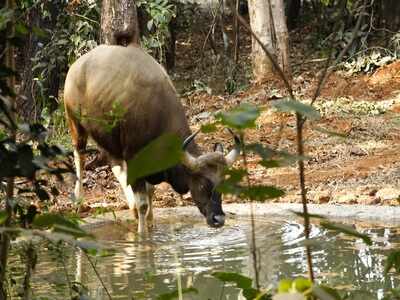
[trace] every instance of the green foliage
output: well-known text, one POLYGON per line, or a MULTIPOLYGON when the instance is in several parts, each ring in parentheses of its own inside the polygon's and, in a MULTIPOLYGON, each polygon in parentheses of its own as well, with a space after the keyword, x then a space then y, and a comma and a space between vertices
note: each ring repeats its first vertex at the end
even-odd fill
POLYGON ((280 197, 284 195, 284 191, 273 186, 259 185, 255 185, 247 186, 242 183, 244 177, 248 175, 246 170, 242 169, 231 169, 225 171, 226 178, 217 188, 221 193, 226 194, 232 194, 244 199, 249 199, 254 201, 263 202, 263 201, 280 197))
POLYGON ((82 55, 97 46, 100 15, 100 11, 97 1, 82 1, 77 7, 67 7, 66 2, 60 1, 54 3, 42 2, 41 5, 28 5, 20 12, 25 14, 34 9, 38 10, 38 14, 42 15, 41 23, 53 24, 50 26, 43 26, 43 29, 37 26, 32 26, 32 30, 34 37, 41 45, 32 59, 33 65, 32 71, 34 75, 36 86, 36 100, 42 109, 60 102, 58 99, 46 99, 46 83, 54 70, 57 70, 60 76, 60 81, 63 82, 66 71, 69 65, 82 55), (57 5, 56 14, 52 5, 57 5))
POLYGON ((252 279, 243 275, 237 273, 227 272, 216 272, 211 275, 225 283, 235 283, 237 288, 241 289, 244 297, 248 300, 252 300, 256 299, 263 300, 271 299, 269 294, 258 290, 252 287, 252 279))
POLYGON ((0 31, 5 30, 8 23, 9 23, 12 18, 14 12, 12 10, 5 8, 1 8, 0 11, 0 31))
POLYGON ((298 279, 292 280, 286 279, 279 282, 278 287, 278 293, 285 293, 298 292, 302 293, 310 289, 312 285, 311 281, 308 279, 304 279, 306 278, 299 277, 298 279))
POLYGON ((386 261, 384 273, 386 274, 393 268, 398 273, 400 273, 400 251, 392 251, 387 258, 387 261, 386 261))
POLYGON ((289 279, 285 279, 280 281, 277 289, 277 294, 273 298, 273 300, 295 299, 308 300, 316 299, 323 300, 338 300, 343 299, 336 290, 326 286, 322 285, 317 285, 313 284, 310 280, 305 278, 300 277, 293 280, 289 279))
POLYGON ((321 222, 321 226, 327 229, 336 231, 337 232, 346 234, 354 237, 361 238, 365 244, 370 245, 372 245, 372 241, 370 237, 357 231, 352 227, 348 225, 342 224, 337 224, 329 222, 323 221, 325 222, 321 222))
POLYGON ((165 61, 163 50, 168 38, 170 38, 170 34, 168 26, 172 19, 176 17, 176 10, 174 5, 167 0, 161 0, 145 1, 141 0, 136 2, 136 4, 139 8, 143 8, 149 18, 146 25, 149 34, 142 37, 142 44, 144 48, 154 55, 156 49, 158 52, 158 59, 161 64, 165 61))
POLYGON ((273 105, 278 111, 285 112, 292 112, 300 114, 305 117, 311 120, 316 120, 320 119, 320 115, 318 111, 313 106, 302 103, 300 101, 292 100, 288 99, 290 100, 280 100, 273 103, 273 105))
POLYGON ((239 130, 243 130, 249 128, 254 128, 256 119, 260 116, 260 112, 259 108, 253 105, 247 103, 243 103, 237 107, 231 110, 232 111, 218 113, 215 118, 223 125, 225 125, 231 128, 239 130))
POLYGON ((128 161, 128 183, 133 184, 138 179, 164 170, 174 166, 180 162, 182 157, 182 142, 176 135, 167 133, 157 138, 151 142, 136 154, 134 158, 128 161))
POLYGON ((68 234, 77 238, 82 237, 87 237, 92 236, 79 227, 77 223, 59 214, 48 213, 46 214, 42 214, 35 217, 33 221, 33 226, 42 229, 51 229, 55 232, 61 233, 68 234))

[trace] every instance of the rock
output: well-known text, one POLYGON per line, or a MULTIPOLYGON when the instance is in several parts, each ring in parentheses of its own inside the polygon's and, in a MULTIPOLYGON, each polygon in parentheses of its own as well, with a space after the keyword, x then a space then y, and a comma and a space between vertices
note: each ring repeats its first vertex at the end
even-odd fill
POLYGON ((316 203, 321 204, 327 203, 332 199, 331 194, 332 193, 326 192, 322 192, 318 194, 317 194, 315 198, 316 199, 316 203))
POLYGON ((334 202, 342 204, 353 204, 357 203, 357 195, 350 193, 345 193, 347 194, 338 195, 334 197, 334 202))
POLYGON ((358 147, 354 146, 355 147, 352 147, 350 151, 350 155, 355 156, 364 156, 368 154, 366 151, 358 147))
POLYGON ((376 194, 378 191, 378 189, 371 189, 373 190, 369 191, 368 195, 371 196, 376 196, 376 194))
POLYGON ((211 117, 211 113, 209 112, 204 112, 200 113, 194 116, 193 118, 198 120, 202 120, 209 119, 211 117))
POLYGON ((374 197, 375 196, 365 195, 360 195, 359 197, 358 195, 357 202, 358 204, 367 205, 375 205, 380 203, 381 202, 380 198, 374 197))
POLYGON ((377 191, 375 195, 378 199, 379 197, 382 202, 393 202, 394 199, 396 202, 400 195, 400 190, 395 188, 387 187, 388 188, 383 188, 377 191))

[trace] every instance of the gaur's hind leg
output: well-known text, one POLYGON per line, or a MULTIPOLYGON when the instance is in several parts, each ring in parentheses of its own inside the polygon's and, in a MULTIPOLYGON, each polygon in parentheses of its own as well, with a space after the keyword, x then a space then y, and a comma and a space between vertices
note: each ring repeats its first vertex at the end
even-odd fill
POLYGON ((137 183, 132 188, 127 182, 127 163, 124 161, 115 164, 112 168, 113 172, 120 184, 123 190, 130 209, 133 210, 135 216, 138 220, 138 233, 144 233, 146 229, 146 219, 150 221, 152 220, 152 202, 151 198, 153 193, 153 189, 151 185, 141 181, 137 183))
POLYGON ((133 210, 135 218, 137 219, 138 217, 138 213, 135 204, 134 194, 131 186, 127 184, 127 166, 125 161, 115 162, 114 160, 112 168, 113 173, 117 179, 120 184, 122 188, 128 204, 129 210, 133 210))
POLYGON ((73 151, 76 170, 76 182, 74 192, 74 196, 77 200, 83 198, 83 174, 85 159, 84 153, 86 148, 88 136, 84 128, 80 125, 78 121, 71 117, 71 116, 66 109, 67 118, 73 145, 74 151, 73 151))
POLYGON ((152 205, 154 193, 155 189, 154 186, 146 182, 146 188, 149 199, 149 203, 148 210, 146 216, 147 221, 152 224, 153 222, 153 203, 152 205))
MULTIPOLYGON (((152 190, 147 183, 143 181, 138 181, 133 187, 134 197, 135 201, 135 205, 138 211, 138 233, 144 233, 146 226, 146 220, 151 221, 152 219, 152 194, 153 196, 152 190)), ((148 226, 149 224, 151 222, 148 222, 148 226)))

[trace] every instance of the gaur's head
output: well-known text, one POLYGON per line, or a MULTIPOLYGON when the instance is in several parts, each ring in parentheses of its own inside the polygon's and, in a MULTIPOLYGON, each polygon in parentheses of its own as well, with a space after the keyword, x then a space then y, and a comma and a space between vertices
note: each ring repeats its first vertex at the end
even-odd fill
POLYGON ((225 217, 221 204, 222 200, 221 194, 216 188, 223 179, 224 168, 231 166, 238 157, 240 153, 240 140, 235 136, 235 147, 226 155, 223 154, 223 150, 221 145, 217 145, 213 152, 206 153, 197 157, 194 156, 185 150, 192 141, 198 132, 196 132, 187 138, 183 144, 184 154, 183 164, 190 170, 190 175, 188 179, 188 183, 192 198, 199 210, 206 218, 208 225, 212 227, 220 227, 224 225, 225 217))

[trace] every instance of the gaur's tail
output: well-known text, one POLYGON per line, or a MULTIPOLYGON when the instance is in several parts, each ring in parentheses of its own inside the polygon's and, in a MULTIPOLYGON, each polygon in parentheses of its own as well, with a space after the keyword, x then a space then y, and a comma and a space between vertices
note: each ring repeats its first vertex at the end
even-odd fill
POLYGON ((139 35, 137 32, 131 31, 118 31, 114 33, 114 36, 116 44, 122 46, 126 46, 130 45, 137 46, 139 45, 139 35))

